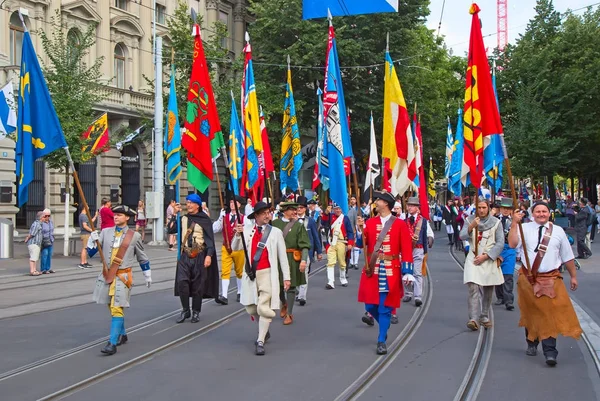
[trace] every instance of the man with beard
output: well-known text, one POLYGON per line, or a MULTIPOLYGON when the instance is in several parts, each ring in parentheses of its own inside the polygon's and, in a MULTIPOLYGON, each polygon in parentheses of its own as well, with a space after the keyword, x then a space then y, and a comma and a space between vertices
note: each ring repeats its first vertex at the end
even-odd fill
POLYGON ((412 241, 406 223, 390 213, 396 201, 393 196, 386 192, 375 192, 374 196, 376 200, 377 216, 368 219, 366 223, 362 217, 357 218, 357 223, 360 228, 364 227, 363 232, 366 265, 361 276, 357 301, 365 303, 365 310, 379 323, 379 332, 376 351, 379 356, 387 353, 387 332, 390 326, 392 310, 399 307, 403 292, 401 281, 405 283, 414 282, 413 269, 412 241))
POLYGON ((290 284, 290 270, 286 253, 286 245, 281 230, 270 225, 271 213, 267 204, 263 202, 257 202, 252 213, 248 217, 255 224, 236 225, 236 233, 232 242, 232 249, 235 251, 243 249, 243 241, 245 241, 249 254, 250 265, 246 264, 242 279, 241 303, 245 306, 247 311, 258 324, 258 337, 255 343, 255 355, 265 355, 264 345, 270 337, 269 327, 276 310, 280 308, 280 281, 283 281, 283 291, 289 290, 290 284))
POLYGON ((201 197, 197 194, 189 194, 186 199, 187 214, 181 218, 181 254, 177 266, 175 281, 175 296, 180 297, 182 308, 181 316, 175 322, 182 323, 191 316, 191 322, 196 324, 199 320, 199 314, 201 310, 203 298, 218 298, 218 266, 216 262, 214 235, 210 218, 201 210, 202 204, 201 197), (190 313, 189 297, 192 297, 192 313, 190 313))
POLYGON ((280 229, 284 238, 286 247, 287 258, 290 271, 290 279, 291 283, 288 290, 284 292, 283 285, 283 280, 280 279, 280 297, 282 304, 280 315, 284 320, 283 325, 289 325, 293 323, 293 310, 296 293, 296 288, 307 283, 305 273, 309 259, 309 250, 311 246, 308 234, 303 224, 299 223, 297 219, 297 210, 298 204, 294 202, 280 202, 280 208, 281 218, 272 221, 272 226, 280 229))

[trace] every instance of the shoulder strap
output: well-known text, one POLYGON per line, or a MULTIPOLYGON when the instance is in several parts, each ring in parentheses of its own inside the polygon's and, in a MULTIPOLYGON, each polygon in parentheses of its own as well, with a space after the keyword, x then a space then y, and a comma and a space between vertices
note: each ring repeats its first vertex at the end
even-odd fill
POLYGON ((253 258, 252 263, 252 270, 255 272, 259 261, 266 246, 266 243, 270 234, 272 227, 271 225, 266 225, 261 237, 261 238, 257 246, 257 250, 253 258))
POLYGON ((417 223, 415 228, 414 235, 414 236, 416 239, 417 240, 413 239, 413 247, 418 242, 420 235, 421 229, 422 231, 423 218, 420 214, 419 216, 420 218, 417 223))
POLYGON ((374 270, 375 264, 377 260, 377 256, 384 240, 391 227, 398 217, 392 215, 383 227, 378 236, 373 251, 369 260, 369 268, 371 272, 374 270))
POLYGON ((125 236, 116 254, 111 263, 110 267, 108 271, 103 270, 103 275, 105 279, 106 283, 112 283, 120 266, 123 262, 123 258, 128 248, 135 233, 135 231, 130 229, 125 234, 125 236))
POLYGON ((285 239, 290 231, 294 224, 297 220, 293 219, 287 223, 283 230, 283 235, 284 239, 285 239))
MULTIPOLYGON (((195 222, 192 222, 190 226, 188 228, 182 242, 180 243, 183 245, 187 244, 187 241, 190 234, 192 234, 195 228, 196 224, 195 222)), ((182 250, 183 252, 183 249, 182 250)))
POLYGON ((535 280, 538 271, 542 261, 546 253, 549 242, 550 241, 553 229, 553 223, 550 222, 548 227, 543 235, 542 240, 538 248, 537 254, 532 266, 532 270, 531 273, 535 280))

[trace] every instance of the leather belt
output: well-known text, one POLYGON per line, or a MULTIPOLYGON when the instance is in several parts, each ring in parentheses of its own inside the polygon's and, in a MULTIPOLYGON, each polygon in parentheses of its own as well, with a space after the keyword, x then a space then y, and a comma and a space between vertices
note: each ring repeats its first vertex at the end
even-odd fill
POLYGON ((200 246, 186 247, 187 246, 182 247, 182 251, 186 253, 190 258, 194 258, 198 256, 199 253, 205 250, 205 244, 204 244, 200 246))
POLYGON ((382 254, 378 255, 378 260, 388 261, 399 260, 399 255, 380 255, 382 254))

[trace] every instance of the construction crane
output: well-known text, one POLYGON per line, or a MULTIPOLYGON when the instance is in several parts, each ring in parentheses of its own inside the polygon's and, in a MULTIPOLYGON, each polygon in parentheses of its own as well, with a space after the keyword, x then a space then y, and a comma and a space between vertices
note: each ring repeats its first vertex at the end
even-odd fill
POLYGON ((505 48, 508 42, 508 25, 507 8, 507 4, 508 0, 497 0, 497 46, 498 50, 502 52, 505 48))

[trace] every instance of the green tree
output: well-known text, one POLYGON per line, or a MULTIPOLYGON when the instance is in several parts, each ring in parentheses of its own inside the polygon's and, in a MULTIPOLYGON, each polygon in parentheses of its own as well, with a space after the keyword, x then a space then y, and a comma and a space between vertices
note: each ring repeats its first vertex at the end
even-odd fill
MULTIPOLYGON (((44 51, 49 59, 49 63, 43 63, 42 67, 55 108, 74 162, 79 163, 83 160, 82 148, 89 142, 81 137, 95 118, 94 106, 104 99, 100 81, 100 68, 103 61, 102 57, 95 60, 90 66, 84 60, 89 53, 89 49, 95 44, 96 26, 90 24, 85 32, 81 32, 74 30, 68 31, 58 13, 51 20, 51 24, 54 28, 49 34, 42 30, 38 32, 41 38, 44 51)), ((62 170, 69 169, 65 151, 56 151, 44 158, 50 168, 62 170)))

